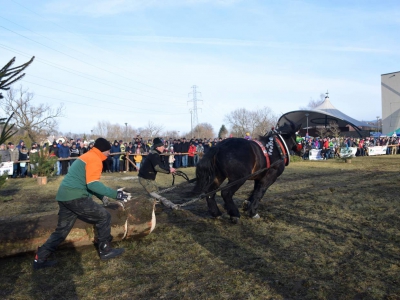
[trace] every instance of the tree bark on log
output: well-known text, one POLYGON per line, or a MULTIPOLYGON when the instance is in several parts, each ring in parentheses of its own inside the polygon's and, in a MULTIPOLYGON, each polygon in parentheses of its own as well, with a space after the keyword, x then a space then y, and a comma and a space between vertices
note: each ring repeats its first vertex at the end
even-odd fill
MULTIPOLYGON (((34 251, 46 241, 51 234, 56 229, 58 218, 58 211, 41 213, 25 215, 9 218, 0 218, 0 257, 4 257, 27 252, 34 251)), ((122 205, 116 202, 111 203, 105 208, 111 213, 111 233, 114 238, 113 241, 117 241, 142 237, 151 233, 155 227, 156 223, 154 208, 155 204, 146 199, 134 199, 122 205)), ((93 224, 86 223, 78 218, 74 226, 64 242, 59 247, 75 247, 92 244, 96 234, 93 224)))

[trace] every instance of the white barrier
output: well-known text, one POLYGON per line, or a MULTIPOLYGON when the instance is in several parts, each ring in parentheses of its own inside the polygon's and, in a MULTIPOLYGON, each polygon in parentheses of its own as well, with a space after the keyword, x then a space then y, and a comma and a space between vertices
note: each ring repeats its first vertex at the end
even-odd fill
POLYGON ((356 157, 357 149, 357 147, 350 147, 346 148, 340 148, 339 156, 342 158, 342 154, 343 156, 347 156, 349 150, 350 152, 351 150, 351 157, 356 157))
POLYGON ((9 175, 13 175, 13 162, 4 162, 0 163, 0 176, 1 176, 6 173, 9 175))
POLYGON ((387 150, 387 146, 376 146, 372 147, 368 147, 368 154, 369 156, 380 155, 385 155, 387 150))
POLYGON ((323 158, 321 156, 321 149, 311 149, 309 152, 309 160, 322 160, 323 158))

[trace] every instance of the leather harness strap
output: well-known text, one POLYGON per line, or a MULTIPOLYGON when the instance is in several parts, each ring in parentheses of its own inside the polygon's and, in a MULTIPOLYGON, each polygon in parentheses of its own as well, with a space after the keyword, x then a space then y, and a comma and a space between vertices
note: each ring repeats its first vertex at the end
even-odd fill
MULTIPOLYGON (((273 139, 275 143, 282 158, 283 159, 284 159, 285 166, 288 166, 289 164, 289 154, 287 150, 287 146, 282 143, 280 135, 273 134, 273 139)), ((261 142, 257 140, 252 140, 255 142, 259 145, 266 159, 267 164, 267 168, 269 168, 271 164, 270 162, 270 158, 268 154, 268 152, 266 148, 261 142)))
POLYGON ((266 165, 267 163, 266 167, 269 168, 270 168, 270 160, 267 150, 263 144, 260 141, 256 140, 252 140, 255 142, 259 145, 262 151, 263 152, 266 159, 266 165))
POLYGON ((281 156, 284 160, 285 164, 286 167, 289 163, 288 156, 287 150, 286 152, 286 147, 284 147, 284 146, 279 138, 275 135, 274 136, 274 140, 276 143, 281 156))

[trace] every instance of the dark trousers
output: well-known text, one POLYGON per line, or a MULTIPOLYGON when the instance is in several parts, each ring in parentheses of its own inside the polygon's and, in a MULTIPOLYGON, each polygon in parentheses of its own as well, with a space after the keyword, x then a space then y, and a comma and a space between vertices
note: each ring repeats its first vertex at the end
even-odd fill
POLYGON ((19 163, 15 163, 14 161, 13 166, 13 173, 12 177, 15 178, 18 176, 19 163))
POLYGON ((106 172, 111 172, 112 167, 112 158, 110 159, 111 158, 107 158, 104 162, 103 160, 103 171, 106 172))
POLYGON ((88 198, 81 198, 69 201, 58 201, 59 208, 57 228, 50 236, 42 247, 41 255, 45 258, 55 251, 60 244, 65 240, 74 225, 77 218, 78 218, 88 223, 95 224, 98 240, 100 242, 105 242, 110 240, 111 226, 111 215, 104 207, 94 202, 89 196, 88 198))
POLYGON ((61 162, 62 168, 61 173, 62 175, 66 175, 68 171, 69 164, 69 160, 62 160, 61 162))
POLYGON ((175 168, 180 168, 181 166, 181 157, 183 156, 179 155, 175 155, 174 158, 175 158, 174 165, 175 168))
POLYGON ((189 167, 193 167, 195 165, 194 162, 194 156, 188 156, 188 165, 189 167))

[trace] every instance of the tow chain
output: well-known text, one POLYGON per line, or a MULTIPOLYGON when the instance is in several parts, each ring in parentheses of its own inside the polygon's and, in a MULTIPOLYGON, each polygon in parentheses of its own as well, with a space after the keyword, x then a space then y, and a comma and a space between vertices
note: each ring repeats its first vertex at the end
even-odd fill
POLYGON ((226 189, 236 184, 241 181, 244 181, 251 177, 259 174, 271 168, 280 162, 284 161, 281 159, 271 164, 269 168, 268 167, 261 169, 242 178, 228 184, 224 186, 220 187, 215 190, 212 191, 205 194, 201 194, 200 196, 189 201, 179 205, 179 207, 183 207, 189 205, 198 201, 209 196, 214 194, 219 191, 226 189))
MULTIPOLYGON (((202 194, 198 197, 181 204, 177 204, 178 207, 184 207, 216 193, 225 189, 229 188, 234 185, 238 183, 238 182, 245 181, 250 178, 270 169, 279 163, 280 163, 285 160, 283 158, 279 160, 278 160, 270 165, 269 168, 264 168, 259 170, 244 177, 234 181, 226 185, 220 187, 215 190, 212 191, 205 194, 202 194)), ((185 173, 180 171, 175 172, 177 176, 181 176, 186 179, 185 185, 191 183, 195 182, 198 178, 189 179, 189 178, 185 173)), ((158 194, 166 193, 175 189, 179 186, 182 186, 182 184, 174 186, 173 186, 169 188, 159 191, 158 194)))
POLYGON ((198 179, 197 178, 191 179, 190 180, 187 174, 179 170, 174 173, 172 173, 173 177, 172 186, 169 188, 164 189, 157 192, 158 194, 162 194, 168 192, 184 185, 186 185, 194 182, 198 179), (183 183, 178 185, 174 185, 175 183, 175 177, 178 176, 182 177, 187 181, 183 183))

